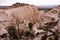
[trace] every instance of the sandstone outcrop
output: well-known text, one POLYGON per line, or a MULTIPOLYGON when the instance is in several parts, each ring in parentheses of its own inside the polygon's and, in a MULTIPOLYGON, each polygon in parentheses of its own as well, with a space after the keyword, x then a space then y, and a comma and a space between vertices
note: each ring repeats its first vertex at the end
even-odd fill
MULTIPOLYGON (((50 25, 50 27, 52 27, 50 30, 54 31, 54 32, 57 30, 60 32, 60 29, 59 28, 60 28, 60 25, 59 24, 60 24, 60 7, 54 8, 52 10, 46 12, 44 10, 39 11, 34 5, 27 5, 27 6, 19 6, 20 4, 18 3, 19 5, 17 5, 17 6, 15 5, 12 6, 13 8, 10 9, 0 10, 0 28, 5 28, 9 26, 16 26, 16 29, 18 29, 18 28, 22 30, 30 31, 30 29, 29 29, 29 25, 28 25, 31 22, 34 25, 32 26, 32 30, 34 32, 34 34, 37 34, 39 32, 40 34, 41 32, 46 32, 42 29, 45 28, 45 26, 47 26, 47 25, 45 25, 47 22, 48 24, 50 23, 53 22, 53 25, 54 25, 54 23, 57 23, 57 24, 55 24, 55 26, 52 26, 50 25), (17 6, 19 6, 18 8, 17 6), (16 6, 16 7, 15 6, 16 6)), ((48 35, 50 35, 49 33, 48 35)), ((23 5, 25 5, 23 4, 23 5)))
POLYGON ((19 24, 23 23, 23 26, 25 23, 25 27, 28 27, 28 23, 30 22, 35 23, 39 23, 40 24, 39 27, 44 26, 46 24, 44 23, 51 22, 52 22, 53 17, 55 20, 53 21, 57 21, 58 19, 58 13, 56 13, 57 14, 52 13, 52 10, 56 10, 55 9, 58 11, 57 12, 60 10, 58 9, 57 9, 56 8, 51 10, 51 11, 45 12, 43 11, 38 11, 38 10, 35 6, 31 6, 29 5, 27 6, 26 6, 15 8, 10 9, 6 10, 2 10, 0 13, 1 16, 0 17, 1 24, 4 26, 7 25, 5 26, 9 25, 9 26, 13 24, 15 25, 17 20, 19 20, 19 24), (3 21, 3 25, 2 23, 3 21))

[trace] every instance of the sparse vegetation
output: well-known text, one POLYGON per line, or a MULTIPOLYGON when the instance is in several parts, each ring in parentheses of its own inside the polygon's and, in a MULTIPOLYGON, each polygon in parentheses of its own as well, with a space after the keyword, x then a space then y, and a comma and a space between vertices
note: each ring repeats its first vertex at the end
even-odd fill
POLYGON ((46 23, 46 25, 45 23, 46 27, 45 25, 43 30, 47 32, 44 33, 44 35, 41 40, 46 40, 48 36, 48 32, 53 32, 51 33, 55 35, 52 36, 55 36, 55 40, 58 40, 58 31, 57 33, 52 31, 52 30, 49 29, 54 27, 53 26, 57 25, 59 21, 59 20, 55 22, 46 23))
POLYGON ((26 6, 30 4, 20 3, 18 3, 18 2, 14 4, 10 7, 16 8, 17 7, 21 7, 26 5, 26 6))
POLYGON ((16 26, 9 26, 7 29, 10 36, 10 40, 15 40, 13 39, 19 40, 21 39, 26 40, 24 39, 29 40, 31 37, 31 40, 34 38, 34 34, 30 31, 25 31, 23 30, 18 33, 15 27, 16 26), (18 37, 18 35, 19 35, 19 36, 18 37), (18 38, 19 38, 20 39, 18 39, 18 38))
POLYGON ((29 22, 31 23, 28 23, 30 30, 32 30, 33 24, 34 23, 29 22))
POLYGON ((10 38, 11 40, 14 39, 18 39, 16 27, 15 29, 15 26, 10 26, 7 28, 8 34, 9 32, 10 38))

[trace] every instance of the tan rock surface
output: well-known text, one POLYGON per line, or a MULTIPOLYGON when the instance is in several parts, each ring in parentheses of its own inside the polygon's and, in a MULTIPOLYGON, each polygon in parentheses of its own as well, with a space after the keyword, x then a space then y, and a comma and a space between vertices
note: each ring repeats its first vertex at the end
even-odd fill
MULTIPOLYGON (((28 5, 28 6, 19 7, 6 10, 1 10, 0 13, 0 28, 3 28, 13 25, 20 28, 21 29, 25 30, 29 30, 29 26, 28 23, 31 22, 33 23, 33 29, 32 27, 33 31, 37 32, 35 33, 39 32, 45 32, 42 30, 38 30, 39 26, 40 28, 44 28, 41 26, 45 26, 45 23, 48 23, 53 21, 52 19, 54 18, 54 22, 56 22, 59 18, 59 24, 57 25, 53 28, 51 29, 55 31, 56 30, 59 28, 60 28, 60 18, 58 16, 60 9, 60 8, 55 8, 50 11, 46 12, 42 10, 43 11, 39 11, 36 7, 32 5, 28 5), (55 11, 53 13, 53 10, 57 10, 55 11), (56 11, 57 11, 57 12, 56 13, 56 11)), ((59 31, 60 31, 60 30, 59 29, 59 31)))
POLYGON ((28 6, 30 5, 26 6, 15 8, 10 9, 1 11, 0 14, 1 18, 0 16, 0 21, 8 21, 6 22, 2 23, 4 24, 5 23, 5 25, 10 25, 11 22, 14 22, 11 24, 16 24, 16 22, 17 18, 20 22, 24 22, 24 25, 25 23, 27 27, 29 22, 35 23, 33 22, 38 23, 41 25, 39 26, 44 26, 45 23, 53 21, 51 19, 53 18, 57 20, 58 20, 58 15, 57 14, 53 14, 52 11, 53 10, 58 10, 60 9, 56 9, 56 8, 51 10, 49 13, 49 11, 45 13, 44 11, 38 11, 38 9, 34 6, 28 6))

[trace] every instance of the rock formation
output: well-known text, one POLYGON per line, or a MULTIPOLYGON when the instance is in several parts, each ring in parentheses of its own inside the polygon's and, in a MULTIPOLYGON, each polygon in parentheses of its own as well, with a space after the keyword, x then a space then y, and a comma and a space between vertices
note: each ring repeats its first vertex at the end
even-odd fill
POLYGON ((39 33, 44 32, 46 32, 42 29, 46 28, 44 27, 48 25, 44 25, 46 24, 49 24, 50 26, 49 27, 51 27, 53 27, 49 29, 55 32, 57 29, 60 33, 60 29, 59 31, 60 25, 59 26, 60 22, 60 7, 58 7, 54 8, 49 11, 45 12, 44 10, 40 10, 40 12, 34 5, 30 5, 26 4, 27 5, 17 3, 18 5, 15 4, 8 9, 3 9, 5 10, 1 9, 0 12, 0 28, 5 28, 9 26, 15 26, 17 30, 18 29, 28 31, 30 31, 29 26, 28 24, 31 23, 33 24, 32 28, 32 32, 33 31, 35 35, 39 32, 39 33), (54 23, 57 23, 55 25, 56 26, 51 26, 51 25, 51 24, 48 23, 53 23, 53 24, 54 25, 54 23), (59 23, 58 21, 59 19, 59 23), (24 5, 24 6, 23 7, 23 5, 24 5), (18 8, 18 6, 19 6, 19 7, 18 8))

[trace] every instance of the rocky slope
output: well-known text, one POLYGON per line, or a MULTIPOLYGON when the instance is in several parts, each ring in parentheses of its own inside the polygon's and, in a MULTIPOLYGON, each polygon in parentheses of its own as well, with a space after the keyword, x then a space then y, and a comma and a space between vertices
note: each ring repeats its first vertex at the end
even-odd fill
MULTIPOLYGON (((0 10, 0 28, 2 28, 4 29, 10 26, 15 26, 16 27, 16 29, 18 29, 24 31, 25 30, 25 31, 29 31, 33 33, 35 37, 32 39, 31 40, 41 40, 41 37, 40 36, 42 35, 40 34, 41 32, 45 32, 45 30, 44 30, 45 26, 47 26, 49 24, 49 26, 48 27, 50 27, 50 30, 52 30, 54 33, 56 30, 58 30, 58 32, 60 32, 60 29, 59 28, 60 28, 60 7, 57 7, 50 10, 50 11, 47 11, 47 12, 43 10, 40 10, 40 11, 34 5, 28 5, 27 6, 23 4, 24 6, 19 6, 18 8, 17 6, 15 7, 14 5, 13 8, 11 7, 9 9, 5 9, 3 10, 3 9, 0 10), (38 35, 35 34, 39 33, 38 35), (50 23, 52 23, 50 24, 50 23), (31 26, 31 25, 33 25, 31 26), (30 24, 29 23, 30 23, 30 24), (46 24, 47 24, 47 25, 46 24), (30 26, 29 26, 30 25, 30 26)), ((49 31, 48 35, 51 35, 51 32, 49 31)), ((25 40, 25 39, 22 39, 22 40, 25 40)), ((44 34, 42 34, 43 36, 44 34)), ((30 40, 30 39, 27 39, 30 40)), ((3 31, 2 31, 3 32, 3 31)))

